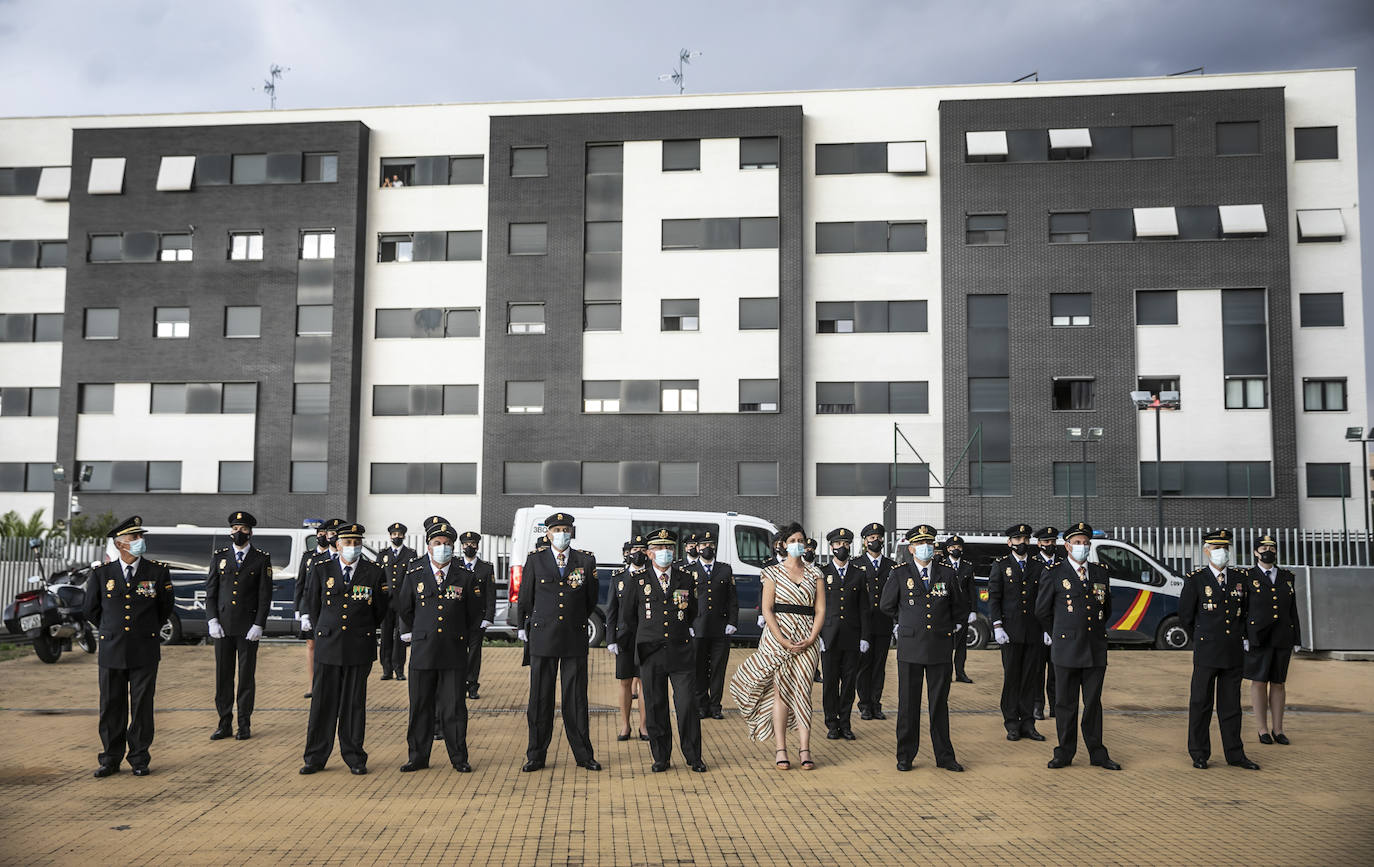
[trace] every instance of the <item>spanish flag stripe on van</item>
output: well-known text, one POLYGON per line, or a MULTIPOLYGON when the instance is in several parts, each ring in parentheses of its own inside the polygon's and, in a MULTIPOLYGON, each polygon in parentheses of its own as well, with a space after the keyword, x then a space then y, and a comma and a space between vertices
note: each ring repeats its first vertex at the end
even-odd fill
POLYGON ((1141 589, 1137 594, 1124 615, 1110 629, 1119 630, 1134 631, 1139 625, 1149 606, 1152 593, 1141 589))

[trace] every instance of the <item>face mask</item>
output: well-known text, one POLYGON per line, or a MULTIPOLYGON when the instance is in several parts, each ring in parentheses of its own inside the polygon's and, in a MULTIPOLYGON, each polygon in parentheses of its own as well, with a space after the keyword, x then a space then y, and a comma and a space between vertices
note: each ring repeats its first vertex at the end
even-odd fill
POLYGON ((699 549, 700 557, 708 561, 714 561, 716 550, 710 546, 699 549))
POLYGON ((356 561, 360 552, 360 546, 342 546, 340 549, 340 555, 341 559, 348 563, 356 561))
POLYGON ((475 559, 478 552, 477 546, 473 545, 468 545, 463 547, 464 556, 469 559, 475 559))
POLYGON ((840 562, 844 562, 848 560, 850 553, 850 547, 846 545, 832 549, 832 558, 840 562))
POLYGON ((552 536, 552 546, 559 551, 564 551, 569 547, 571 539, 571 534, 567 532, 555 532, 552 536))
POLYGON ((441 565, 448 563, 451 559, 453 554, 453 546, 445 544, 440 544, 430 547, 430 553, 433 561, 441 565))
POLYGON ((685 552, 687 557, 696 557, 698 553, 697 548, 693 547, 688 547, 685 552))
POLYGON ((325 545, 332 548, 336 544, 337 540, 336 536, 332 534, 326 534, 324 537, 325 545))
POLYGON ((1223 568, 1229 563, 1230 557, 1230 553, 1228 549, 1222 548, 1215 548, 1211 550, 1209 555, 1211 564, 1219 569, 1223 568))
POLYGON ((928 561, 932 559, 934 553, 934 549, 933 545, 922 543, 914 546, 914 555, 916 559, 923 561, 928 561))
POLYGON ((948 550, 948 554, 951 559, 957 560, 961 558, 963 551, 961 548, 953 548, 948 550))
POLYGON ((128 547, 128 551, 131 556, 137 557, 141 557, 146 550, 146 543, 141 537, 130 542, 128 547))
POLYGON ((1028 543, 1023 542, 1012 544, 1012 549, 1017 555, 1022 556, 1026 555, 1029 549, 1028 543))
POLYGON ((1091 547, 1087 544, 1078 544, 1070 546, 1069 551, 1072 558, 1079 563, 1084 563, 1087 559, 1091 547))
POLYGON ((646 552, 639 550, 631 553, 630 558, 631 563, 636 566, 642 568, 647 564, 647 557, 646 552))
POLYGON ((786 547, 786 552, 789 557, 798 558, 802 557, 805 552, 805 545, 801 542, 789 543, 786 547))
POLYGON ((247 544, 251 537, 251 533, 244 531, 237 531, 230 534, 231 541, 237 546, 241 547, 247 544))
POLYGON ((666 568, 673 562, 674 556, 672 549, 665 548, 655 549, 654 556, 654 561, 660 567, 666 568))
POLYGON ((397 548, 402 547, 404 541, 404 537, 400 536, 391 536, 391 542, 392 546, 397 548))
POLYGON ((1040 551, 1042 555, 1053 556, 1054 549, 1054 545, 1040 545, 1040 551))
POLYGON ((808 563, 814 562, 816 558, 816 552, 807 550, 803 555, 803 560, 808 563))
POLYGON ((883 549, 883 542, 879 538, 866 543, 867 550, 875 554, 880 553, 883 549))
POLYGON ((1261 551, 1258 556, 1259 561, 1266 564, 1274 564, 1277 560, 1277 551, 1261 551))

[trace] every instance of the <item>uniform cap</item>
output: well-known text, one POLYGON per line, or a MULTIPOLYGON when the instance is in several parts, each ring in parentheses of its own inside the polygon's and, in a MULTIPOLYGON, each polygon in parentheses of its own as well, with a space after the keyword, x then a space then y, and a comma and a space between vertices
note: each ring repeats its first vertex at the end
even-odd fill
POLYGON ((871 535, 885 535, 885 529, 883 524, 877 522, 873 522, 864 526, 860 532, 860 536, 865 538, 871 535))
POLYGON ((399 522, 395 522, 387 527, 388 534, 405 534, 408 530, 407 526, 399 522))
POLYGON ((459 537, 459 541, 464 544, 480 544, 481 540, 481 534, 475 531, 470 530, 462 533, 459 537))
POLYGON ((842 527, 834 529, 827 534, 826 541, 832 543, 838 541, 850 541, 854 538, 852 532, 847 528, 842 527))
POLYGON ((1080 521, 1073 524, 1064 531, 1064 536, 1065 540, 1075 535, 1085 535, 1091 538, 1093 534, 1093 528, 1085 522, 1080 521))
POLYGON ((108 533, 108 538, 115 538, 123 535, 132 534, 141 534, 145 532, 142 526, 142 517, 135 515, 116 523, 114 527, 108 533))
POLYGON ((1046 526, 1035 533, 1035 539, 1043 541, 1052 541, 1056 540, 1059 534, 1058 529, 1052 526, 1046 526))
POLYGON ((905 538, 908 543, 931 542, 935 542, 935 528, 927 524, 919 524, 909 530, 906 534, 905 538))
POLYGON ((344 524, 338 528, 338 537, 341 539, 360 539, 364 536, 365 530, 364 526, 357 522, 344 524))
POLYGON ((1205 535, 1204 542, 1209 545, 1218 546, 1224 545, 1227 546, 1231 545, 1233 540, 1231 531, 1222 529, 1209 532, 1205 535))
POLYGON ((676 545, 677 541, 677 537, 675 533, 667 528, 652 531, 649 536, 647 542, 648 546, 659 545, 676 545))
POLYGON ((1019 523, 1008 528, 1006 534, 1008 538, 1019 536, 1032 536, 1032 530, 1029 524, 1019 523))
POLYGON ((574 518, 571 514, 559 512, 549 516, 545 521, 546 528, 551 528, 557 526, 563 526, 571 528, 574 523, 574 518))
POLYGON ((229 526, 238 525, 243 525, 252 528, 257 526, 257 519, 250 513, 241 511, 237 511, 230 515, 228 519, 229 526))

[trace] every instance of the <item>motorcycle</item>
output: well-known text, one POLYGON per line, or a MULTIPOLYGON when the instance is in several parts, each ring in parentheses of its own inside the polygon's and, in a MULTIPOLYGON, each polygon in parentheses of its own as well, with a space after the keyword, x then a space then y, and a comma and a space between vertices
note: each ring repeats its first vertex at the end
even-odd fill
POLYGON ((97 648, 97 633, 84 617, 85 585, 93 566, 72 568, 53 573, 46 581, 39 574, 28 578, 29 588, 17 593, 13 603, 5 608, 2 618, 9 633, 21 633, 32 640, 35 653, 43 663, 56 663, 64 650, 71 651, 74 637, 77 645, 86 653, 94 653, 97 648))

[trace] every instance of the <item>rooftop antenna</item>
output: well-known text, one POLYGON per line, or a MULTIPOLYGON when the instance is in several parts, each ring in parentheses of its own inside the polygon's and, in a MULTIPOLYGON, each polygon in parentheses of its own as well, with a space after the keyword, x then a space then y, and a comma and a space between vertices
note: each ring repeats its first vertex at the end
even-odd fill
POLYGON ((1039 78, 1038 69, 1021 77, 1013 81, 1012 83, 1018 83, 1032 78, 1038 82, 1039 78))
POLYGON ((662 74, 657 77, 661 81, 671 81, 678 86, 680 96, 685 90, 685 80, 684 67, 690 64, 691 58, 701 56, 702 52, 689 50, 684 48, 679 51, 678 65, 672 73, 662 74))
POLYGON ((277 101, 276 90, 277 86, 276 82, 283 77, 284 72, 290 71, 290 67, 283 67, 277 64, 272 64, 269 69, 269 78, 265 79, 261 88, 261 91, 269 95, 270 103, 270 109, 275 110, 277 101))
POLYGON ((1205 74, 1205 66, 1200 66, 1195 68, 1169 74, 1167 77, 1172 77, 1186 75, 1194 73, 1205 74))

